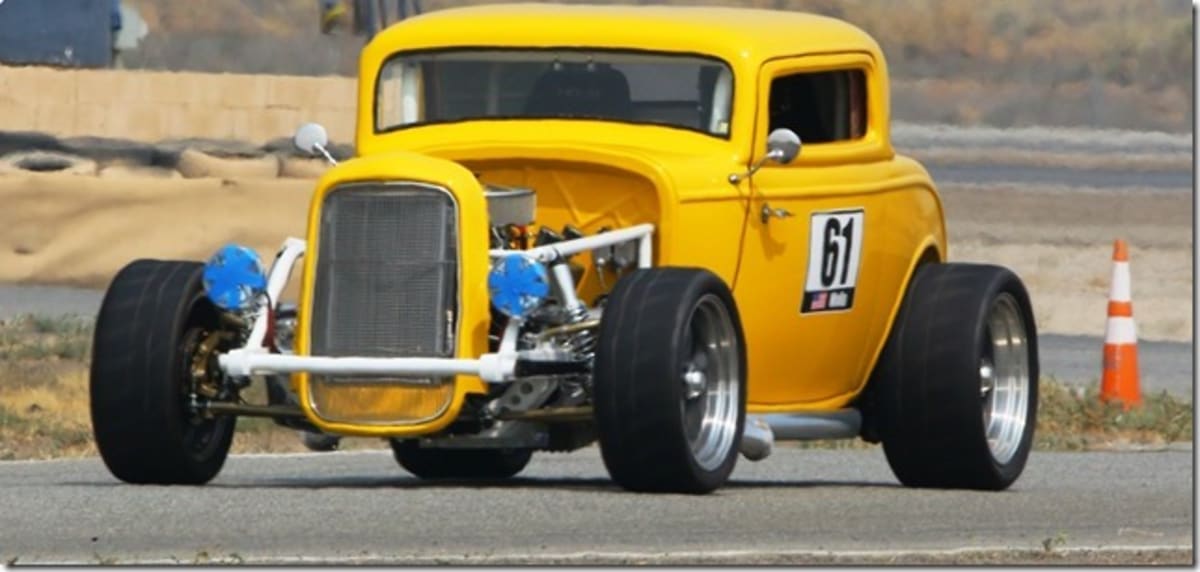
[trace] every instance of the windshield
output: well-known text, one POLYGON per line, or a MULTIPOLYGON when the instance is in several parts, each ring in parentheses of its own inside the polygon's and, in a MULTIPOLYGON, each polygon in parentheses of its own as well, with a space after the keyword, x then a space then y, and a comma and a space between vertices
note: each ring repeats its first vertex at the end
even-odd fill
POLYGON ((567 49, 539 49, 535 50, 460 50, 398 54, 385 63, 379 78, 375 115, 376 131, 383 132, 414 125, 482 119, 561 118, 594 119, 671 126, 723 137, 728 137, 733 78, 729 67, 719 60, 691 55, 567 49))

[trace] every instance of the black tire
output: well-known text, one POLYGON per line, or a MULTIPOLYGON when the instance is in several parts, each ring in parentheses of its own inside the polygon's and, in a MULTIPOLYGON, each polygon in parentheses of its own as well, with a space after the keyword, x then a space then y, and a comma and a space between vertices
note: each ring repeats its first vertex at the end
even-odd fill
MULTIPOLYGON (((594 370, 594 412, 603 460, 613 480, 628 491, 706 494, 724 485, 736 463, 745 420, 746 386, 746 367, 744 338, 737 309, 728 287, 720 278, 706 270, 678 268, 640 269, 620 280, 607 299, 599 331, 594 370), (693 397, 689 397, 682 378, 697 350, 693 345, 698 308, 719 305, 727 318, 728 348, 737 355, 725 354, 711 370, 706 357, 704 383, 710 387, 710 374, 727 381, 726 386, 737 392, 715 414, 735 419, 732 436, 722 433, 702 462, 694 447, 689 432, 699 426, 693 397)), ((702 416, 709 415, 709 387, 705 388, 702 416)))
POLYGON ((1003 267, 968 264, 929 264, 917 269, 876 371, 877 410, 884 451, 894 473, 905 486, 997 490, 1008 488, 1022 473, 1032 445, 1038 398, 1038 355, 1036 329, 1027 291, 1018 277, 1003 267), (1023 357, 1025 377, 1015 373, 1006 378, 1025 388, 1026 399, 1012 399, 1013 404, 1025 403, 1024 425, 1012 424, 1015 432, 998 459, 988 441, 984 409, 990 409, 989 392, 981 369, 995 350, 988 321, 1001 312, 1017 319, 1023 329, 1026 352, 1017 350, 1004 354, 1009 372, 1017 372, 1023 357))
POLYGON ((324 433, 302 430, 298 431, 302 444, 311 451, 316 452, 329 452, 337 450, 340 445, 341 437, 337 435, 332 435, 324 433))
POLYGON ((112 474, 125 482, 143 484, 204 484, 218 473, 228 455, 237 417, 226 416, 205 420, 193 419, 187 408, 189 348, 203 330, 211 331, 218 326, 218 314, 204 294, 201 281, 203 265, 192 262, 137 260, 117 273, 103 300, 95 328, 90 380, 91 418, 98 451, 112 474))
POLYGON ((391 440, 394 458, 405 470, 422 479, 476 479, 495 480, 513 477, 525 468, 531 460, 533 450, 529 449, 453 449, 421 448, 417 442, 409 440, 391 440))

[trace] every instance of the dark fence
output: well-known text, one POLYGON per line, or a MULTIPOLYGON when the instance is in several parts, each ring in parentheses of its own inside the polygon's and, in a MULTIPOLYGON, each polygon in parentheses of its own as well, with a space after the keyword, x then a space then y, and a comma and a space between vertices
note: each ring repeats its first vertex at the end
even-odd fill
POLYGON ((73 67, 107 67, 112 59, 111 13, 112 0, 3 0, 0 4, 0 62, 7 64, 34 64, 73 67))

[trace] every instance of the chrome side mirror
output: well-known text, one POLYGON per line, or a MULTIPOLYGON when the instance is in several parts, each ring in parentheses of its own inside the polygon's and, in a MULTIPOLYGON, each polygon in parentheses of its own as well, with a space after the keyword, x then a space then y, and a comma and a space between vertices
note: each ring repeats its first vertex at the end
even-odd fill
POLYGON ((785 165, 790 163, 799 155, 802 145, 800 138, 795 132, 787 128, 777 128, 768 135, 766 158, 785 165))
POLYGON ((802 146, 799 136, 789 128, 777 128, 769 133, 766 148, 767 152, 759 161, 754 164, 743 174, 734 173, 729 176, 729 182, 736 185, 754 174, 768 162, 773 162, 786 165, 791 163, 800 153, 802 146))
POLYGON ((315 123, 305 123, 298 128, 294 136, 293 141, 294 145, 300 150, 314 155, 321 154, 331 165, 337 165, 337 162, 327 150, 328 142, 328 135, 326 130, 322 125, 315 123))

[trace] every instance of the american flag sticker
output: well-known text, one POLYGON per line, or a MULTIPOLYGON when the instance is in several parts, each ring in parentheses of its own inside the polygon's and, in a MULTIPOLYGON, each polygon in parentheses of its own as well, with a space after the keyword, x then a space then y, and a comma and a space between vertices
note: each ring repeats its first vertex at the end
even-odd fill
POLYGON ((834 311, 842 311, 852 309, 855 289, 851 288, 832 291, 805 292, 801 308, 802 313, 834 311))

